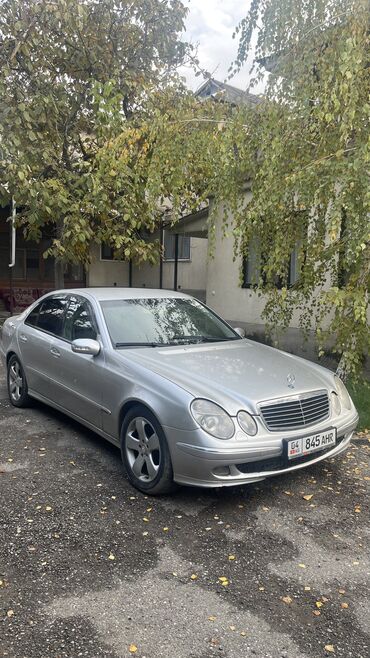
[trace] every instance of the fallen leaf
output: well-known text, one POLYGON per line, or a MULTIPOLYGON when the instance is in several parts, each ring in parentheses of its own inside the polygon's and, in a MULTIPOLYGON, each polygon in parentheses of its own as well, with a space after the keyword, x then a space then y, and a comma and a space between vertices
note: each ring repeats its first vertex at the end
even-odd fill
POLYGON ((354 510, 356 514, 357 513, 361 513, 361 508, 360 506, 356 506, 354 510))
POLYGON ((320 616, 321 614, 322 613, 318 610, 314 610, 313 613, 315 616, 320 616))
POLYGON ((194 581, 198 578, 197 574, 192 574, 190 577, 190 579, 194 581))
POLYGON ((301 563, 299 563, 298 566, 303 569, 306 569, 307 568, 305 564, 301 563))
POLYGON ((337 591, 341 594, 345 594, 345 590, 344 589, 340 589, 337 591))
POLYGON ((343 609, 347 609, 349 606, 349 604, 345 602, 342 602, 341 604, 341 608, 343 609))
POLYGON ((292 495, 290 491, 284 491, 284 494, 288 495, 292 495))
POLYGON ((324 649, 328 652, 333 653, 335 652, 334 646, 330 644, 326 645, 325 645, 324 649))
POLYGON ((163 531, 166 532, 170 529, 167 527, 163 527, 163 531))
POLYGON ((265 587, 261 586, 257 589, 259 589, 259 591, 265 591, 265 587))
POLYGON ((114 559, 115 561, 115 557, 114 554, 110 553, 108 557, 108 559, 113 561, 114 559))
POLYGON ((149 522, 149 519, 145 517, 143 517, 143 521, 145 522, 149 522))
POLYGON ((229 627, 231 631, 235 631, 236 629, 237 628, 233 625, 230 625, 229 627))
POLYGON ((216 620, 216 616, 211 615, 211 616, 208 617, 208 620, 213 622, 214 621, 216 620))
POLYGON ((282 601, 287 604, 288 604, 292 603, 293 599, 288 595, 289 596, 282 597, 282 601))
POLYGON ((321 608, 323 605, 324 604, 320 601, 316 601, 315 605, 316 605, 317 608, 321 608))
POLYGON ((313 498, 313 494, 308 494, 310 495, 303 495, 303 499, 307 501, 309 501, 313 498))
POLYGON ((151 512, 152 511, 152 507, 150 507, 146 509, 147 512, 151 512))
POLYGON ((224 581, 220 584, 225 587, 227 587, 229 585, 229 581, 227 580, 224 581))
POLYGON ((50 506, 46 506, 45 509, 47 511, 51 511, 52 509, 52 507, 50 506))
POLYGON ((10 618, 14 616, 14 611, 11 609, 10 608, 7 612, 7 617, 10 618))
POLYGON ((311 587, 309 586, 305 586, 304 589, 306 591, 311 591, 311 587))
POLYGON ((136 645, 135 644, 131 644, 129 647, 129 652, 133 654, 137 652, 138 649, 136 645))
POLYGON ((244 631, 242 631, 241 630, 240 635, 244 637, 245 636, 248 634, 244 631))
POLYGON ((145 530, 142 534, 143 536, 147 536, 149 533, 146 531, 145 530))
POLYGON ((231 562, 232 561, 236 559, 235 556, 236 555, 229 555, 228 558, 231 562))
POLYGON ((219 577, 219 581, 222 582, 224 582, 228 580, 226 577, 222 576, 223 577, 219 577))

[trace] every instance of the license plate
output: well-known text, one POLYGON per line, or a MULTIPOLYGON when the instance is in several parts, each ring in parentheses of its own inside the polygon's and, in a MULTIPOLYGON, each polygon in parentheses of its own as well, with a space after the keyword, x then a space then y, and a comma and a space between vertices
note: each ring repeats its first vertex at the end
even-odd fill
POLYGON ((335 446, 336 442, 336 430, 334 427, 323 432, 317 433, 297 439, 289 440, 285 440, 286 446, 286 453, 288 460, 290 460, 323 450, 329 447, 335 446))

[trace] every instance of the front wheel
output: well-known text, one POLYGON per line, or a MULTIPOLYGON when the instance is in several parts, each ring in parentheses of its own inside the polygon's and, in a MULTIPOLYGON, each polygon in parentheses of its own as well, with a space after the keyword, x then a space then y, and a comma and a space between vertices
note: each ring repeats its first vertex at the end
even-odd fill
POLYGON ((174 490, 176 486, 173 481, 173 473, 171 459, 163 429, 153 414, 143 406, 137 405, 129 411, 124 420, 121 430, 121 448, 122 458, 128 478, 134 487, 147 494, 152 495, 166 494, 174 490))
POLYGON ((16 355, 12 355, 9 360, 7 370, 7 384, 9 397, 13 406, 21 408, 29 405, 31 400, 28 394, 27 382, 23 368, 17 356, 16 355))

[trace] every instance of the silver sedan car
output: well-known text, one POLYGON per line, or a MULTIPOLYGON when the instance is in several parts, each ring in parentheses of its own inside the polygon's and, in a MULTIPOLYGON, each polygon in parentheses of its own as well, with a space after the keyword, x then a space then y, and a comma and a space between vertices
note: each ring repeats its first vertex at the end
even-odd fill
POLYGON ((120 447, 127 476, 134 486, 149 495, 170 492, 175 483, 208 487, 228 486, 260 481, 267 477, 297 470, 341 453, 347 448, 358 420, 356 409, 342 381, 327 369, 303 359, 243 338, 242 331, 233 329, 206 306, 186 294, 162 290, 99 288, 91 289, 62 290, 47 294, 18 316, 7 319, 2 330, 0 352, 6 366, 9 396, 13 406, 24 407, 33 397, 66 413, 120 447))

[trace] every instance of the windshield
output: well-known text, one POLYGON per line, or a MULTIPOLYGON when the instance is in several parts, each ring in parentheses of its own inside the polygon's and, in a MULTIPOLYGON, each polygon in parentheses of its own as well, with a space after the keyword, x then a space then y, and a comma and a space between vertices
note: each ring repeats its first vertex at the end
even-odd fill
POLYGON ((212 342, 241 339, 239 335, 207 308, 194 299, 176 298, 138 298, 133 299, 102 301, 101 304, 110 336, 115 347, 174 345, 191 343, 212 342))

